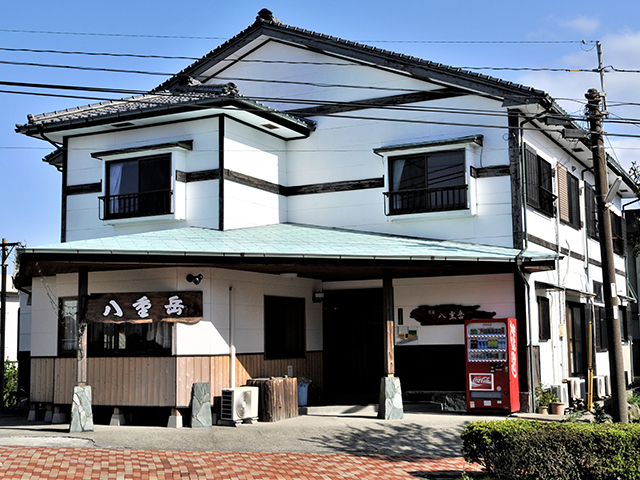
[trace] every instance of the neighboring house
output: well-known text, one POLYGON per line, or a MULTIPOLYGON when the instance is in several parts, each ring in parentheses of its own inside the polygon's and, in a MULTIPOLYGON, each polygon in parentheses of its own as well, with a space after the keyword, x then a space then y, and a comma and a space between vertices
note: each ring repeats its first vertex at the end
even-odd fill
MULTIPOLYGON (((193 382, 210 382, 214 398, 231 382, 240 386, 250 377, 293 375, 310 378, 323 403, 377 403, 381 376, 399 376, 406 401, 443 394, 464 395, 466 384, 463 321, 475 309, 517 319, 520 390, 524 409, 532 408, 531 393, 538 384, 571 385, 579 397, 587 372, 590 319, 600 319, 602 280, 589 141, 564 140, 561 128, 545 126, 545 116, 566 114, 543 91, 285 25, 263 9, 255 23, 146 95, 33 116, 16 131, 60 145, 46 160, 62 173, 62 243, 19 250, 17 282, 32 291, 31 330, 31 402, 68 406, 76 379, 78 296, 88 292, 87 381, 93 388, 94 405, 187 407, 193 382), (449 305, 459 306, 443 320, 417 314, 449 305), (227 367, 235 354, 235 371, 227 367)), ((637 186, 612 159, 607 175, 624 179, 612 205, 617 289, 624 313, 628 300, 621 201, 634 195, 637 186)), ((609 367, 599 320, 594 322, 596 372, 604 386, 609 367)), ((624 334, 625 370, 631 374, 631 341, 624 334)))
POLYGON ((18 361, 18 346, 19 342, 18 333, 19 329, 18 322, 19 324, 20 302, 18 292, 15 288, 11 276, 8 276, 6 283, 7 287, 6 296, 5 338, 5 348, 3 360, 18 361))

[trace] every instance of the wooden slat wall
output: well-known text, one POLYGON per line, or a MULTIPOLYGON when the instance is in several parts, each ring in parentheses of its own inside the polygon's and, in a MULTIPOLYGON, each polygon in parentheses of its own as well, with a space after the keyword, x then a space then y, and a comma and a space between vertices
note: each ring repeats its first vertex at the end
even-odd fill
POLYGON ((54 393, 54 366, 55 358, 31 358, 31 365, 30 392, 30 402, 44 402, 49 403, 53 401, 54 393))
POLYGON ((190 402, 192 386, 195 383, 200 383, 211 382, 211 357, 199 357, 177 357, 177 364, 176 368, 177 378, 176 393, 178 406, 188 406, 190 402))
POLYGON ((115 358, 103 357, 88 359, 88 383, 92 386, 93 404, 98 405, 129 406, 176 406, 176 357, 135 357, 115 358))
MULTIPOLYGON (((93 404, 119 406, 160 406, 185 407, 189 405, 193 383, 210 381, 212 398, 221 395, 221 389, 229 387, 229 356, 187 356, 181 357, 108 357, 88 359, 88 383, 92 386, 93 404)), ((32 358, 31 363, 31 402, 70 404, 76 379, 76 358, 32 358)), ((287 365, 293 365, 294 376, 310 378, 318 388, 322 388, 322 352, 307 352, 307 359, 265 360, 262 354, 238 355, 236 359, 236 386, 245 385, 248 379, 274 376, 279 377, 287 375, 287 365)))
POLYGON ((55 370, 54 374, 55 384, 53 399, 53 404, 71 404, 72 402, 73 389, 77 382, 77 358, 55 358, 55 370))

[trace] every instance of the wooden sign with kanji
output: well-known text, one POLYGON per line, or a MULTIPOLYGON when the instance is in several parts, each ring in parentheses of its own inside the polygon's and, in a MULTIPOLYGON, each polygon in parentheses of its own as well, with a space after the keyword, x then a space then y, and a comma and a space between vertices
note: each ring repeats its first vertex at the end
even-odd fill
POLYGON ((93 294, 88 296, 87 303, 87 309, 85 317, 88 322, 119 323, 129 322, 134 323, 149 323, 162 321, 194 324, 202 319, 203 311, 202 291, 183 291, 181 292, 150 292, 93 294))

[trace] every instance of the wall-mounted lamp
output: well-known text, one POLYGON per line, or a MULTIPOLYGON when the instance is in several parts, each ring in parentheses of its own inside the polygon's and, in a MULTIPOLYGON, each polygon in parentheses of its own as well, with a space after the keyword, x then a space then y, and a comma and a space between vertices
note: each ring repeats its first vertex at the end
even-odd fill
POLYGON ((312 299, 314 303, 321 303, 324 299, 325 294, 321 291, 317 292, 314 292, 313 295, 312 299))
POLYGON ((186 279, 189 283, 190 282, 194 283, 194 285, 199 285, 203 279, 203 275, 201 274, 199 274, 195 276, 191 274, 187 274, 186 279))

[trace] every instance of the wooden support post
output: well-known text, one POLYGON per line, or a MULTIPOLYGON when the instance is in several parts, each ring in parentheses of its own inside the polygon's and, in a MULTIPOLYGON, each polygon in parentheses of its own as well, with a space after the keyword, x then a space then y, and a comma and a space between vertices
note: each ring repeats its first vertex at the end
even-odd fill
POLYGON ((88 292, 88 270, 85 268, 81 268, 78 275, 78 297, 77 316, 78 338, 77 361, 77 385, 87 385, 87 325, 85 316, 86 312, 86 300, 88 292))
POLYGON ((383 279, 383 298, 384 332, 384 353, 385 357, 384 364, 384 372, 386 376, 395 376, 394 335, 394 298, 392 278, 385 276, 383 279))

